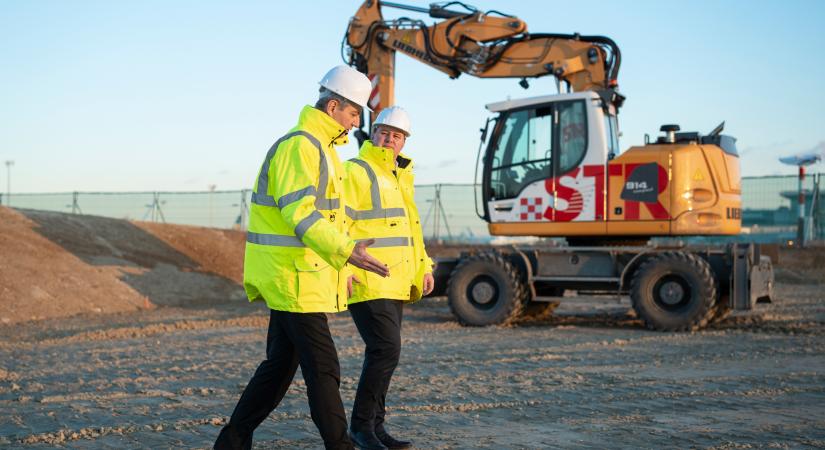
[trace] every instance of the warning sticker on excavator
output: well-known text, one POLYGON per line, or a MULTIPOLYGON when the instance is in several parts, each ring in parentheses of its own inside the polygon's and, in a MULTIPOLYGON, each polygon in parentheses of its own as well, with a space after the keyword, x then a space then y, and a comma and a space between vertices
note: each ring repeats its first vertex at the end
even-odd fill
POLYGON ((701 169, 697 169, 693 176, 693 181, 704 181, 704 177, 701 171, 701 169))

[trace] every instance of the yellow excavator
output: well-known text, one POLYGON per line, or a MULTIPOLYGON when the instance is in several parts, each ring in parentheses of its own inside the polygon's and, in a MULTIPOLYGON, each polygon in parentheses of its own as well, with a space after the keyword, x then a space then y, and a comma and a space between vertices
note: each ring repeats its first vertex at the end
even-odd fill
POLYGON ((375 0, 366 0, 350 20, 342 45, 345 60, 370 78, 374 86, 370 101, 374 119, 381 109, 394 104, 395 54, 401 53, 456 78, 463 74, 484 78, 516 78, 527 89, 530 78, 553 76, 559 93, 488 104, 487 109, 494 114, 483 127, 477 165, 481 165, 479 216, 487 222, 491 236, 566 237, 566 245, 546 244, 488 248, 439 261, 435 278, 446 289, 451 309, 461 323, 468 325, 505 324, 525 315, 549 313, 566 290, 630 295, 635 310, 649 328, 660 330, 693 330, 725 317, 731 310, 751 310, 757 302, 772 300, 773 272, 770 260, 753 243, 711 243, 706 237, 738 235, 741 227, 741 181, 735 139, 722 133, 724 122, 709 133, 682 132, 677 124, 661 125, 662 136, 620 152, 617 114, 626 98, 617 91, 621 54, 616 42, 606 37, 575 34, 529 33, 525 21, 498 11, 481 11, 460 1, 421 7, 375 0), (436 23, 404 17, 385 21, 381 8, 394 8, 430 16, 436 23))

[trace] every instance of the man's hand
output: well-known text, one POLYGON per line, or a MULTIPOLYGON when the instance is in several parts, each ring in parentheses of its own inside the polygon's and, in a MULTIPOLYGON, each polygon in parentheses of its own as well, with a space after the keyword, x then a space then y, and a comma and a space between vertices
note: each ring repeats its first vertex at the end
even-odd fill
POLYGON ((423 282, 423 296, 430 294, 434 289, 435 285, 434 278, 431 272, 424 275, 423 282))
POLYGON ((356 243, 355 247, 347 262, 357 267, 377 274, 383 277, 389 276, 389 271, 387 267, 378 260, 374 258, 366 252, 366 248, 375 242, 374 238, 369 240, 356 243))
POLYGON ((354 275, 350 275, 347 279, 347 294, 348 298, 351 298, 353 294, 353 283, 359 283, 360 285, 361 281, 354 275))

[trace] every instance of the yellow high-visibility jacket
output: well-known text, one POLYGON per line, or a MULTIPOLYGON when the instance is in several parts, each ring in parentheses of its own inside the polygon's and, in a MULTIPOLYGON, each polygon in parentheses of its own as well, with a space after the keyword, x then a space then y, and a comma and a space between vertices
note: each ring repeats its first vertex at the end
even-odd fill
POLYGON ((356 243, 347 236, 348 220, 344 210, 343 185, 344 170, 334 146, 347 144, 345 129, 327 114, 310 106, 305 106, 301 112, 297 126, 275 143, 267 154, 253 190, 244 263, 244 288, 250 301, 264 300, 270 309, 293 312, 336 312, 346 310, 346 279, 349 273, 346 263, 356 243))
POLYGON ((393 149, 374 146, 370 140, 364 142, 357 157, 344 163, 346 171, 345 182, 346 212, 351 222, 349 229, 350 236, 357 241, 374 238, 376 242, 366 250, 389 267, 390 276, 386 278, 351 266, 351 271, 362 282, 353 284, 353 295, 349 300, 349 304, 376 299, 390 299, 414 301, 422 297, 424 274, 432 272, 433 261, 426 254, 418 210, 414 200, 412 161, 402 154, 395 161, 393 149))

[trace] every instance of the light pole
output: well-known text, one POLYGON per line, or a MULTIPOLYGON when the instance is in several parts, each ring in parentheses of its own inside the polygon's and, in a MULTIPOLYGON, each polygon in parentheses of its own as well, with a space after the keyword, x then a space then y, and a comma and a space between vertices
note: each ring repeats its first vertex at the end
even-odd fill
POLYGON ((208 185, 209 193, 209 228, 213 227, 213 194, 216 188, 216 184, 210 184, 208 185))
POLYGON ((10 189, 11 191, 10 174, 11 168, 14 164, 14 160, 7 160, 6 159, 5 164, 7 168, 7 195, 6 193, 7 198, 6 202, 7 206, 10 206, 10 189))
POLYGON ((805 247, 809 229, 811 226, 812 217, 806 217, 805 210, 805 200, 806 194, 804 189, 805 167, 817 163, 822 159, 822 155, 815 152, 810 152, 805 154, 779 158, 780 162, 791 165, 798 165, 798 219, 797 240, 796 244, 800 247, 805 247))

